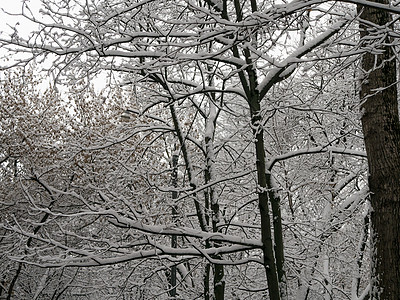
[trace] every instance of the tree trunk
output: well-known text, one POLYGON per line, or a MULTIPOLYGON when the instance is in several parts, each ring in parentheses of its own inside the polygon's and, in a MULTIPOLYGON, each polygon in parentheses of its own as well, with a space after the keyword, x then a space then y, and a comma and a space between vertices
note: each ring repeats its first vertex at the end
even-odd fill
MULTIPOLYGON (((172 172, 171 176, 172 186, 174 189, 172 192, 172 199, 173 203, 172 208, 172 219, 174 226, 176 226, 178 213, 175 201, 178 197, 177 186, 178 188, 178 170, 177 170, 179 155, 173 152, 172 159, 172 172)), ((170 272, 171 272, 170 277, 170 290, 169 292, 171 299, 176 299, 177 293, 177 287, 176 289, 177 281, 177 264, 172 264, 170 272)), ((177 236, 171 236, 171 248, 177 248, 178 244, 177 243, 177 236)))
MULTIPOLYGON (((396 80, 396 64, 388 36, 383 40, 379 25, 385 25, 392 21, 390 14, 382 10, 359 6, 358 9, 361 14, 361 18, 369 22, 377 24, 374 28, 368 27, 361 22, 360 27, 361 41, 365 47, 377 41, 384 53, 380 54, 367 53, 363 56, 362 67, 366 75, 361 85, 362 117, 362 123, 369 168, 369 186, 371 194, 371 247, 372 251, 371 288, 371 299, 389 300, 398 300, 400 293, 400 162, 400 127, 398 111, 396 80), (370 37, 376 34, 376 39, 370 37)), ((388 0, 381 0, 376 2, 388 4, 388 0)))
POLYGON ((258 193, 259 207, 261 219, 261 238, 263 246, 263 255, 264 265, 266 272, 269 295, 270 300, 281 300, 278 275, 277 270, 272 231, 271 224, 269 204, 269 197, 268 193, 265 154, 264 145, 263 130, 261 122, 260 110, 260 106, 257 95, 249 101, 252 119, 251 120, 253 131, 255 139, 257 174, 258 193))
MULTIPOLYGON (((214 264, 214 292, 215 300, 223 300, 225 299, 224 294, 225 288, 224 269, 224 265, 214 264)), ((219 257, 217 258, 221 259, 221 257, 219 257)))
POLYGON ((283 300, 288 298, 287 292, 286 275, 284 263, 284 244, 283 237, 282 220, 281 211, 280 196, 276 192, 275 186, 272 181, 270 170, 266 172, 266 177, 268 192, 268 197, 271 204, 273 220, 274 245, 274 249, 276 260, 276 264, 279 286, 281 298, 283 300))
POLYGON ((204 300, 210 300, 210 288, 209 284, 210 278, 210 268, 211 266, 208 262, 205 267, 204 274, 203 283, 204 281, 204 300))
MULTIPOLYGON (((213 182, 216 178, 214 167, 215 160, 214 145, 214 138, 216 122, 218 114, 217 111, 215 95, 211 94, 212 99, 209 99, 209 115, 206 121, 205 127, 206 127, 205 141, 206 153, 206 168, 205 173, 206 183, 213 182)), ((212 231, 216 233, 220 231, 218 224, 220 221, 220 212, 218 195, 215 191, 215 185, 209 188, 207 200, 205 204, 210 206, 212 215, 211 219, 212 227, 212 231)), ((214 296, 215 300, 224 300, 225 285, 224 270, 224 265, 215 264, 213 265, 214 273, 214 296)), ((213 255, 212 257, 217 260, 222 260, 222 255, 213 255)), ((212 245, 218 248, 221 244, 216 242, 212 245)), ((212 84, 213 80, 210 80, 210 84, 212 84)))

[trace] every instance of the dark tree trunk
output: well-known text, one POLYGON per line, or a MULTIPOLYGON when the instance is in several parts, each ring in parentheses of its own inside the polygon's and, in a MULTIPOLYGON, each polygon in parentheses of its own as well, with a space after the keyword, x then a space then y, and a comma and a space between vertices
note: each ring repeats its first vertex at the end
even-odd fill
POLYGON ((261 219, 261 238, 263 246, 264 265, 266 273, 269 295, 270 300, 281 300, 281 296, 276 261, 274 250, 274 243, 271 225, 267 179, 263 132, 260 113, 260 105, 257 95, 249 101, 252 119, 253 134, 255 135, 255 139, 257 174, 258 193, 259 207, 261 219))
MULTIPOLYGON (((360 29, 363 46, 368 46, 375 42, 380 45, 373 47, 383 50, 382 54, 367 53, 363 56, 362 67, 365 73, 361 87, 362 115, 362 123, 369 167, 369 186, 371 194, 371 209, 372 274, 371 299, 389 300, 398 300, 400 296, 400 165, 400 129, 396 82, 396 63, 388 37, 382 38, 384 26, 378 27, 392 22, 390 14, 382 10, 358 6, 362 19, 378 25, 373 27, 366 27, 361 20, 360 29), (370 37, 376 35, 376 39, 370 37)), ((381 0, 376 2, 388 4, 388 0, 381 0)))
MULTIPOLYGON (((223 300, 225 299, 224 295, 225 287, 224 270, 224 266, 222 265, 215 264, 214 267, 214 290, 215 300, 223 300)), ((222 257, 217 257, 220 258, 222 257)))
POLYGON ((208 262, 205 267, 204 278, 203 277, 204 287, 204 300, 210 300, 210 288, 209 284, 210 278, 210 268, 211 266, 208 262))

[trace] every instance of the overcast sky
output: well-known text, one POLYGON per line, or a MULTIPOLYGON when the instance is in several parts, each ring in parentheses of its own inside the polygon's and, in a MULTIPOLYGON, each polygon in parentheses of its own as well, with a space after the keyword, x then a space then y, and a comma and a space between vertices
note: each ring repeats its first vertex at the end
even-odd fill
POLYGON ((10 16, 3 12, 4 11, 10 12, 13 13, 17 13, 21 8, 21 2, 19 1, 13 1, 1 0, 0 3, 0 9, 1 7, 0 14, 0 29, 2 32, 7 31, 7 32, 10 30, 6 24, 13 25, 21 18, 18 18, 10 16))
MULTIPOLYGON (((12 34, 13 30, 9 26, 14 26, 18 23, 16 27, 20 35, 23 36, 28 33, 37 26, 33 27, 31 23, 25 20, 20 16, 12 16, 3 12, 4 11, 15 14, 21 13, 22 7, 22 0, 14 0, 10 1, 4 0, 0 0, 0 31, 4 33, 12 34)), ((40 6, 40 0, 30 0, 26 2, 32 10, 33 12, 37 12, 40 6)))

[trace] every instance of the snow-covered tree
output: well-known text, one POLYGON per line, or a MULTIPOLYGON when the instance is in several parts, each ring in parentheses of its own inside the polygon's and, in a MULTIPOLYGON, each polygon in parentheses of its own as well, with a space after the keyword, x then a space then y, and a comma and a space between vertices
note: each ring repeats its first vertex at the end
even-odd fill
MULTIPOLYGON (((26 265, 76 271, 69 278, 85 277, 85 288, 99 286, 92 292, 119 298, 126 294, 139 299, 173 297, 215 299, 250 297, 277 299, 302 299, 323 297, 327 299, 364 299, 369 292, 366 254, 369 218, 368 213, 365 154, 359 121, 358 58, 372 49, 358 42, 358 13, 354 6, 338 2, 314 1, 186 1, 54 1, 44 1, 38 14, 23 2, 21 18, 40 27, 27 36, 14 29, 11 35, 0 37, 3 48, 15 54, 3 66, 29 65, 34 59, 55 75, 59 84, 73 84, 70 98, 48 104, 54 111, 46 134, 40 135, 40 126, 25 128, 20 124, 23 142, 28 144, 30 131, 44 139, 32 144, 44 154, 36 157, 31 165, 7 148, 2 149, 2 168, 16 188, 21 207, 13 206, 6 193, 2 211, 16 210, 0 224, 9 245, 17 243, 25 247, 11 247, 3 259, 21 267, 26 265), (107 87, 108 93, 96 93, 89 89, 91 80, 106 73, 118 83, 107 87), (171 272, 180 273, 176 286, 171 286, 171 272), (177 168, 171 163, 174 156, 179 156, 177 168), (14 217, 28 211, 30 218, 14 217), (139 274, 140 280, 132 280, 132 274, 139 274), (123 275, 123 283, 115 279, 123 275)), ((396 13, 396 8, 365 1, 345 1, 396 13)), ((2 287, 10 296, 16 282, 6 278, 2 287)), ((15 127, 8 127, 10 115, 2 124, 16 140, 15 127)), ((68 287, 70 292, 82 293, 77 287, 68 287)), ((11 101, 8 110, 18 107, 11 101)), ((38 286, 43 292, 45 279, 38 286)), ((11 138, 5 145, 13 146, 11 138)))

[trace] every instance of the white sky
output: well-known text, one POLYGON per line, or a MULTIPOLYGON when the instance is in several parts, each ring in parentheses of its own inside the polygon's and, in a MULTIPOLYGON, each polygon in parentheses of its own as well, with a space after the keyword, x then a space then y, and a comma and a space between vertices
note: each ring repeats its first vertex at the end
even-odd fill
MULTIPOLYGON (((12 33, 12 29, 7 25, 14 26, 18 23, 17 28, 19 33, 23 34, 27 34, 29 32, 33 29, 32 24, 25 20, 20 16, 12 16, 5 13, 2 11, 7 11, 7 12, 16 14, 21 13, 22 7, 22 0, 0 0, 0 31, 8 33, 12 33)), ((25 1, 34 12, 38 12, 40 5, 40 1, 36 0, 29 0, 25 1)))
MULTIPOLYGON (((28 21, 24 18, 13 14, 20 14, 22 10, 22 0, 0 0, 0 35, 5 38, 9 38, 14 32, 14 27, 20 37, 27 37, 31 31, 35 30, 38 26, 28 21), (11 14, 4 13, 6 12, 11 14)), ((25 2, 29 5, 34 13, 38 12, 40 5, 40 0, 26 0, 25 2)), ((5 50, 0 48, 0 56, 2 61, 4 62, 3 58, 5 57, 11 59, 10 55, 5 50)))

